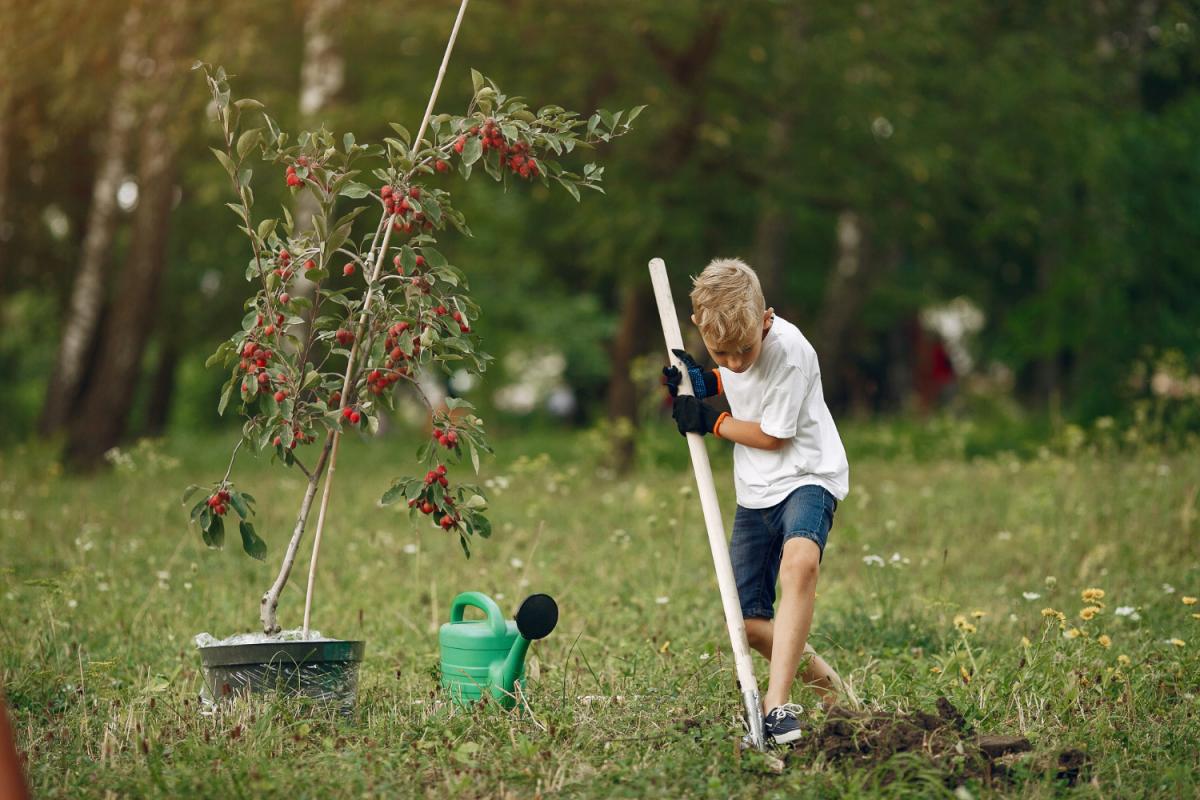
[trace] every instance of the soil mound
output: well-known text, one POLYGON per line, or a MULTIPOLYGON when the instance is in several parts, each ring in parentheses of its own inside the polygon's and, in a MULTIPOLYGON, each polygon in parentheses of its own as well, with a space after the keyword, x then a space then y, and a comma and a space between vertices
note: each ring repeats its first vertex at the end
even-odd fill
POLYGON ((900 778, 899 766, 889 774, 888 763, 897 753, 910 753, 926 761, 943 775, 947 786, 955 787, 970 777, 989 781, 1016 778, 1016 764, 1022 764, 1020 772, 1029 775, 1053 771, 1056 777, 1073 787, 1087 769, 1087 755, 1080 750, 1070 749, 1044 757, 1023 756, 1034 748, 1026 737, 976 732, 946 697, 938 697, 935 712, 919 710, 908 712, 862 712, 839 706, 830 710, 824 722, 805 730, 805 735, 785 757, 792 767, 818 758, 851 768, 883 768, 885 782, 900 778))

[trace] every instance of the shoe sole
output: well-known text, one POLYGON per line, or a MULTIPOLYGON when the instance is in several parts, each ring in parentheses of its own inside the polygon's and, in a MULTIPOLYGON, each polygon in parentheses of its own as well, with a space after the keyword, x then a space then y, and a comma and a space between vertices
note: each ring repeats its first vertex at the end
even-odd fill
POLYGON ((789 732, 777 735, 770 736, 766 737, 770 739, 777 745, 789 744, 802 738, 802 731, 798 730, 794 730, 789 732))

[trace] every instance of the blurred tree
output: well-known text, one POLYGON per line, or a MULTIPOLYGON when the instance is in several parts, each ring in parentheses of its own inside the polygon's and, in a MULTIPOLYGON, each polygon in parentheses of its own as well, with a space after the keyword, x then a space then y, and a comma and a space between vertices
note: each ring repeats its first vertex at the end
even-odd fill
POLYGON ((154 63, 147 79, 149 105, 140 126, 138 174, 139 199, 134 218, 129 250, 96 357, 96 380, 88 382, 69 430, 66 454, 75 465, 85 468, 96 466, 106 451, 118 443, 124 433, 138 380, 147 337, 155 324, 162 275, 165 270, 171 211, 175 198, 175 155, 179 137, 174 112, 189 74, 187 67, 188 36, 196 22, 185 0, 173 0, 158 7, 152 47, 148 51, 154 63))
POLYGON ((119 55, 119 75, 107 120, 107 128, 97 164, 78 268, 62 325, 57 356, 50 376, 39 426, 41 435, 53 434, 66 425, 87 384, 92 356, 107 298, 106 275, 119 222, 117 202, 118 190, 127 173, 126 154, 132 134, 139 120, 136 107, 139 86, 138 67, 145 55, 144 47, 150 35, 140 2, 133 2, 125 13, 118 37, 125 44, 119 55))
MULTIPOLYGON (((1123 377, 1145 348, 1172 347, 1199 357, 1190 214, 1197 204, 1194 107, 1200 86, 1194 3, 1134 0, 1099 4, 872 1, 851 4, 634 0, 507 1, 472 5, 443 94, 445 107, 457 107, 469 92, 468 67, 478 67, 532 102, 551 95, 574 107, 651 105, 606 172, 607 195, 586 197, 583 215, 549 192, 505 193, 480 186, 461 198, 476 238, 455 244, 451 259, 467 265, 486 312, 476 329, 499 359, 480 394, 489 394, 511 379, 504 353, 559 350, 580 402, 577 420, 604 413, 636 418, 637 394, 651 390, 629 377, 636 356, 661 350, 645 285, 645 262, 655 254, 666 258, 684 314, 687 277, 716 255, 748 255, 760 270, 771 304, 809 333, 820 353, 832 400, 871 411, 903 407, 918 309, 965 294, 987 314, 979 356, 1015 369, 1022 397, 1043 407, 1060 397, 1064 413, 1114 413, 1124 407, 1123 377), (838 270, 856 261, 851 280, 838 270)), ((36 309, 67 306, 84 258, 125 43, 115 36, 129 3, 41 0, 37 15, 22 15, 15 51, 4 50, 12 79, 0 85, 8 142, 0 152, 1 368, 24 386, 51 382, 56 356, 40 352, 57 337, 36 309), (38 330, 8 331, 34 318, 38 330)), ((174 208, 159 326, 148 337, 143 376, 135 371, 133 424, 155 425, 168 402, 184 424, 216 424, 210 400, 220 376, 201 371, 198 360, 242 314, 236 299, 246 256, 226 234, 220 169, 208 157, 209 132, 196 109, 180 108, 186 122, 177 165, 183 200, 174 208)), ((344 85, 320 116, 330 127, 378 137, 390 120, 415 125, 455 2, 405 5, 343 3, 325 41, 344 61, 344 85)), ((292 125, 305 69, 316 70, 305 31, 319 3, 247 4, 218 0, 192 33, 202 56, 239 74, 239 84, 292 125)), ((8 438, 29 429, 29 391, 15 386, 0 396, 8 438)), ((121 264, 132 243, 127 212, 118 208, 109 257, 121 264)), ((266 185, 262 202, 283 188, 266 185)))

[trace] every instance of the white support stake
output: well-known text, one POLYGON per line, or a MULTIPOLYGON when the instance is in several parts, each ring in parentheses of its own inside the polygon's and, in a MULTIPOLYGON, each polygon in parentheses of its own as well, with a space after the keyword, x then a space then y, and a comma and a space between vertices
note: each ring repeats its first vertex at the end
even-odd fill
MULTIPOLYGON (((764 749, 763 721, 760 697, 755 676, 719 505, 708 455, 701 434, 689 433, 687 439, 733 654, 737 678, 742 692, 747 724, 752 742, 757 749, 764 749)), ((671 351, 684 346, 664 260, 655 257, 648 264, 670 363, 680 369, 685 377, 678 388, 681 394, 693 394, 686 369, 671 351)))

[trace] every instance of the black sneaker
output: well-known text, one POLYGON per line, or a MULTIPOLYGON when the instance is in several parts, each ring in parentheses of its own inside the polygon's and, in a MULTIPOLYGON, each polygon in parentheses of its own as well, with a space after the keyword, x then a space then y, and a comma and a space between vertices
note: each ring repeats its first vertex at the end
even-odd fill
POLYGON ((791 743, 801 738, 802 732, 797 717, 804 710, 797 704, 785 704, 775 708, 768 712, 764 720, 764 735, 767 740, 779 745, 791 743))

